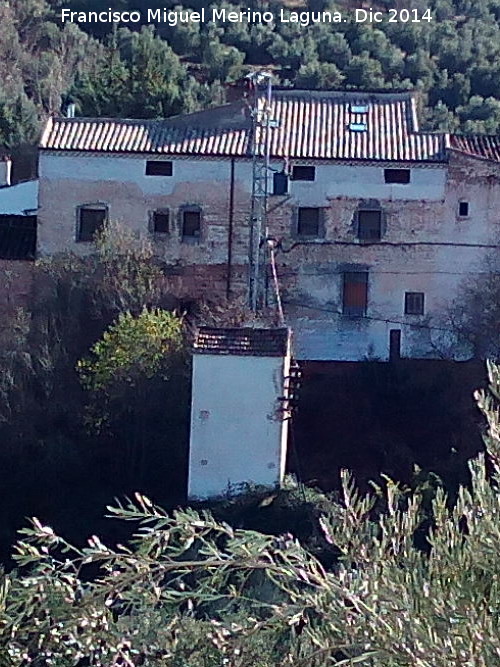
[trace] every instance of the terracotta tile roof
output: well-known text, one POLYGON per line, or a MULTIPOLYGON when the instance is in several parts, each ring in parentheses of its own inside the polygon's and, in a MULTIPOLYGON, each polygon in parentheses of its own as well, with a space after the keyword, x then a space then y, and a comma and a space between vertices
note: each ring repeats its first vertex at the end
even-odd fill
MULTIPOLYGON (((273 94, 271 115, 276 125, 270 130, 271 153, 273 157, 296 159, 326 159, 445 162, 446 158, 446 135, 418 132, 415 97, 410 93, 373 93, 321 91, 277 90, 273 94)), ((252 147, 251 124, 247 102, 241 101, 213 109, 168 119, 154 120, 134 120, 77 118, 49 119, 39 147, 50 150, 113 152, 134 152, 171 155, 218 156, 250 157, 252 147)))
POLYGON ((276 156, 285 157, 397 161, 446 161, 444 134, 419 133, 416 111, 416 99, 411 93, 382 93, 364 94, 351 92, 323 93, 316 91, 291 91, 273 96, 272 117, 279 121, 279 128, 271 133, 271 153, 276 156), (354 125, 360 128, 366 125, 366 130, 349 129, 354 125), (367 109, 362 114, 353 111, 362 108, 367 109))
POLYGON ((273 357, 286 356, 289 332, 286 328, 263 329, 246 327, 242 328, 221 328, 203 327, 198 330, 193 347, 193 352, 197 354, 273 357))
POLYGON ((208 122, 213 110, 206 111, 207 119, 199 118, 202 114, 190 114, 180 118, 151 120, 69 118, 49 119, 40 143, 41 149, 104 152, 123 152, 177 155, 216 156, 246 156, 250 150, 248 145, 250 122, 241 115, 242 105, 231 105, 231 107, 240 106, 240 126, 234 124, 214 127, 208 122), (186 125, 185 121, 192 116, 193 125, 186 125))
POLYGON ((450 138, 450 148, 472 156, 486 159, 497 162, 500 161, 500 136, 490 135, 452 135, 450 138))

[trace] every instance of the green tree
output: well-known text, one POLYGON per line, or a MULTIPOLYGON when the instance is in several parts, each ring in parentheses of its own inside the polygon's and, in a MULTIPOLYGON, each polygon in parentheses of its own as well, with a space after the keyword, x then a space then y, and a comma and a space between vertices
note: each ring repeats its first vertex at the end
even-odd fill
POLYGON ((152 26, 144 26, 139 33, 123 29, 118 34, 121 55, 127 65, 129 72, 129 100, 128 115, 135 117, 162 117, 174 114, 181 110, 181 90, 183 81, 187 78, 187 72, 177 56, 166 42, 156 35, 152 26))
MULTIPOLYGON (((60 459, 78 449, 80 442, 88 441, 83 428, 85 399, 75 368, 77 362, 121 312, 128 311, 139 314, 146 305, 153 308, 165 303, 162 268, 155 262, 149 246, 120 231, 120 227, 111 225, 101 234, 94 256, 82 257, 67 253, 40 260, 33 269, 33 293, 29 311, 4 313, 0 334, 3 342, 0 363, 2 370, 0 386, 0 435, 12 452, 59 450, 60 459)), ((6 270, 1 277, 7 283, 17 278, 6 270)), ((28 463, 22 475, 29 480, 28 463)))
POLYGON ((108 52, 102 54, 99 60, 92 69, 86 70, 77 76, 73 86, 69 93, 69 97, 77 103, 79 113, 85 116, 102 117, 113 117, 126 116, 131 105, 130 92, 130 73, 120 56, 118 49, 115 45, 109 48, 108 52))
POLYGON ((340 500, 324 504, 317 529, 337 557, 333 568, 325 567, 289 533, 278 537, 234 528, 216 520, 206 511, 177 510, 170 516, 138 492, 134 501, 108 508, 109 516, 139 523, 139 531, 130 543, 113 548, 93 535, 84 548, 74 546, 34 518, 15 549, 19 570, 3 576, 0 592, 0 648, 13 665, 34 657, 65 666, 83 660, 100 667, 122 661, 145 663, 157 667, 237 665, 241 667, 314 666, 407 667, 411 665, 496 667, 500 650, 498 607, 500 598, 498 507, 500 492, 500 368, 489 363, 490 391, 477 394, 478 403, 490 423, 485 436, 488 462, 483 454, 470 463, 471 485, 461 488, 453 504, 439 487, 426 485, 409 493, 387 478, 368 495, 360 495, 351 477, 344 470, 340 500), (430 509, 432 519, 424 550, 415 545, 415 534, 430 509), (87 568, 100 569, 97 580, 87 576, 87 568))
POLYGON ((321 63, 317 61, 313 61, 300 67, 295 80, 295 83, 298 88, 313 89, 333 89, 341 87, 344 77, 335 64, 331 63, 321 63))
POLYGON ((375 89, 384 87, 385 84, 381 64, 369 56, 368 52, 364 52, 359 55, 354 55, 345 71, 346 79, 346 83, 356 88, 375 89))
POLYGON ((435 130, 447 132, 455 132, 458 128, 458 121, 454 115, 445 104, 439 101, 433 109, 430 118, 430 123, 435 130))
POLYGON ((216 79, 222 82, 238 80, 241 76, 244 54, 234 47, 228 47, 216 40, 208 40, 204 42, 202 49, 202 65, 206 72, 208 82, 213 83, 216 79))
POLYGON ((182 453, 178 445, 178 434, 172 426, 184 422, 187 406, 187 377, 185 363, 183 327, 182 319, 171 312, 155 309, 151 310, 144 308, 138 316, 129 312, 121 313, 116 321, 92 347, 90 357, 80 360, 77 366, 83 386, 88 390, 90 399, 88 417, 92 428, 99 432, 106 428, 119 434, 126 445, 124 460, 131 479, 139 483, 143 482, 148 443, 161 423, 165 431, 161 440, 170 437, 172 441, 170 455, 171 461, 179 463, 182 453))
POLYGON ((116 323, 105 332, 101 340, 91 348, 92 359, 79 362, 78 366, 84 386, 94 392, 112 392, 118 387, 128 386, 135 390, 142 379, 148 380, 161 371, 168 378, 168 367, 172 364, 172 358, 182 349, 182 320, 170 312, 157 309, 152 310, 144 309, 137 317, 129 312, 121 313, 116 323))
POLYGON ((462 284, 457 297, 450 307, 447 317, 446 324, 455 334, 458 338, 458 342, 464 346, 464 353, 482 359, 500 360, 500 274, 494 257, 486 265, 484 274, 476 281, 468 280, 462 284))
POLYGON ((341 69, 346 67, 352 55, 349 45, 343 34, 338 32, 323 31, 322 29, 318 38, 318 57, 320 61, 324 61, 332 63, 341 69))

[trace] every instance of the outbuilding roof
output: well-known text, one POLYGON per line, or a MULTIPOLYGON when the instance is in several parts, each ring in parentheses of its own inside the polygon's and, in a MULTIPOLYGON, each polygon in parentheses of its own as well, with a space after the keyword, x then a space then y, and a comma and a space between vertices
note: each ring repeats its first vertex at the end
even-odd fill
POLYGON ((202 327, 198 330, 193 347, 193 352, 199 354, 247 356, 276 357, 287 355, 289 332, 288 328, 275 328, 269 329, 245 327, 237 328, 222 328, 202 327))
MULTIPOLYGON (((322 91, 276 90, 273 94, 271 108, 270 151, 273 158, 299 159, 372 160, 405 162, 414 161, 444 162, 446 158, 447 134, 419 132, 415 96, 409 92, 366 93, 345 91, 322 91)), ((114 153, 143 153, 174 156, 221 157, 250 157, 253 143, 251 118, 248 101, 241 101, 208 110, 166 119, 148 120, 72 118, 49 119, 42 137, 40 148, 53 151, 86 151, 114 153)))

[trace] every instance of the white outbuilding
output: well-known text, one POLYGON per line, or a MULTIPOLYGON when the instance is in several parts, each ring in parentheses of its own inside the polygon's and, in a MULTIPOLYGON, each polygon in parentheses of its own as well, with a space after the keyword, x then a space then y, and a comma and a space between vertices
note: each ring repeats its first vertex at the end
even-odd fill
POLYGON ((248 484, 272 488, 279 486, 283 480, 286 460, 288 417, 287 395, 290 366, 290 331, 285 328, 262 329, 256 328, 203 328, 198 331, 194 345, 193 355, 192 404, 188 486, 189 499, 205 499, 236 494, 244 490, 248 484))

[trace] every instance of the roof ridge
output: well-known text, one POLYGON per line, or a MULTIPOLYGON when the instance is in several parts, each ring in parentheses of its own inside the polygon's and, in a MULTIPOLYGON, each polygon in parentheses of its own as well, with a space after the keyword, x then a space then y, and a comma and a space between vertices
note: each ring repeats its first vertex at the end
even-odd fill
MULTIPOLYGON (((439 132, 422 132, 415 126, 416 112, 415 96, 410 92, 392 91, 376 94, 358 91, 304 91, 295 89, 276 93, 272 111, 274 123, 270 133, 272 159, 304 159, 407 162, 447 162, 445 147, 447 134, 439 132), (362 99, 368 102, 366 111, 359 112, 349 106, 354 101, 361 103, 362 99)), ((40 145, 41 149, 79 152, 84 151, 107 153, 136 153, 177 156, 250 158, 251 154, 251 126, 247 102, 242 101, 175 117, 151 119, 95 118, 51 119, 44 131, 40 145)))
POLYGON ((471 133, 463 133, 455 132, 450 134, 451 137, 472 138, 492 138, 499 139, 500 141, 500 134, 493 134, 471 133))

